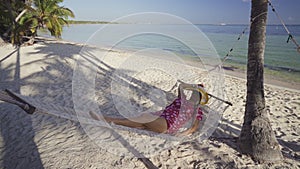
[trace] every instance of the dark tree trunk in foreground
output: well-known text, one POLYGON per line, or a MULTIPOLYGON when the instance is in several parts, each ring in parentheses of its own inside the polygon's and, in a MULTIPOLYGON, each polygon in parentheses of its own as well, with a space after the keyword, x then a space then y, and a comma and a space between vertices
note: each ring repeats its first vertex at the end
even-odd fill
POLYGON ((280 148, 270 124, 268 117, 268 113, 265 109, 264 86, 264 56, 266 36, 266 28, 268 5, 268 0, 252 0, 251 18, 253 19, 250 30, 248 45, 248 53, 247 76, 247 94, 246 107, 243 125, 239 140, 239 146, 242 152, 242 153, 251 155, 254 160, 261 163, 266 162, 275 162, 281 160, 282 156, 280 148))

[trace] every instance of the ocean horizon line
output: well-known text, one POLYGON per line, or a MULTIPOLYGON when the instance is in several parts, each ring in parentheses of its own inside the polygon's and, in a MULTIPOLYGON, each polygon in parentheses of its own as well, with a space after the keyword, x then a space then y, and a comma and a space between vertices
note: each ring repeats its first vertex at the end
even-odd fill
MULTIPOLYGON (((68 24, 143 24, 148 25, 146 24, 153 25, 188 25, 190 24, 180 23, 160 23, 142 22, 118 22, 110 21, 92 20, 67 20, 71 23, 68 24)), ((204 25, 221 26, 246 26, 250 24, 250 23, 213 23, 192 23, 191 21, 191 24, 196 25, 204 25)), ((278 23, 267 23, 267 26, 282 26, 282 24, 278 23)), ((300 23, 294 23, 292 24, 286 24, 286 26, 300 26, 300 23)))

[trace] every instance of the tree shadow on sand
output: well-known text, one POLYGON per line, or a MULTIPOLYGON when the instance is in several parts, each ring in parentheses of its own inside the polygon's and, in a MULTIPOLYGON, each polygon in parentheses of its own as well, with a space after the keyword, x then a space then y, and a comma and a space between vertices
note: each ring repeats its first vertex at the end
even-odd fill
MULTIPOLYGON (((0 128, 1 136, 4 144, 0 146, 2 154, 1 157, 1 168, 43 168, 43 166, 37 146, 34 140, 35 132, 33 129, 31 117, 27 116, 24 112, 14 106, 3 103, 0 103, 0 113, 1 124, 0 128)), ((1 60, 0 65, 8 58, 15 59, 15 65, 10 65, 6 68, 0 67, 1 77, 1 89, 8 88, 16 92, 20 93, 21 83, 20 74, 21 67, 20 62, 21 54, 19 46, 18 48, 8 55, 1 60), (9 74, 13 74, 13 76, 9 76, 9 74)))

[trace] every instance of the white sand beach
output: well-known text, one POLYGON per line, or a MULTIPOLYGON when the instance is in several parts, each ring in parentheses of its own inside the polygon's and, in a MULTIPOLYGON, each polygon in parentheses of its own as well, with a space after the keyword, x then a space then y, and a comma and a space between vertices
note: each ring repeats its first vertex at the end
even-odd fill
MULTIPOLYGON (((0 101, 0 117, 1 121, 0 140, 0 168, 135 168, 149 168, 153 167, 162 168, 273 168, 300 168, 300 86, 266 79, 265 92, 266 104, 272 127, 281 146, 284 157, 284 161, 274 164, 257 164, 249 157, 238 152, 236 141, 241 129, 246 101, 246 84, 245 75, 240 72, 233 72, 225 70, 224 87, 226 98, 234 104, 226 110, 217 128, 209 139, 202 140, 202 142, 185 142, 178 144, 174 144, 167 140, 146 138, 150 136, 144 136, 139 140, 137 135, 129 131, 123 131, 117 132, 118 136, 112 141, 103 139, 112 133, 107 133, 98 126, 88 125, 51 115, 37 113, 32 115, 27 114, 17 106, 0 101), (158 146, 147 152, 144 147, 151 149, 153 145, 158 146)), ((135 97, 129 101, 138 102, 146 108, 153 106, 144 98, 143 94, 167 91, 165 97, 167 102, 177 92, 172 88, 176 82, 176 77, 181 77, 190 81, 194 80, 206 84, 204 78, 190 79, 184 76, 191 72, 201 75, 201 70, 191 66, 184 66, 179 69, 176 65, 169 64, 167 68, 171 73, 170 77, 160 65, 167 63, 155 59, 137 61, 126 51, 114 51, 99 59, 95 51, 108 52, 104 49, 96 49, 92 47, 82 51, 82 45, 72 43, 56 41, 41 41, 36 44, 15 49, 9 45, 0 45, 0 90, 7 89, 47 104, 41 107, 53 106, 64 107, 65 113, 61 108, 59 113, 66 114, 68 109, 74 108, 74 90, 80 91, 82 86, 74 86, 74 70, 76 66, 76 59, 80 58, 95 64, 96 72, 95 77, 99 80, 91 81, 91 86, 95 82, 95 97, 101 113, 113 116, 118 109, 118 98, 113 99, 112 96, 118 95, 120 91, 114 89, 119 80, 128 81, 139 81, 139 85, 152 85, 152 91, 137 92, 129 95, 135 97), (141 72, 133 71, 139 67, 143 67, 143 63, 153 64, 152 68, 141 72), (117 73, 124 73, 132 77, 126 77, 116 78, 117 73), (132 66, 132 70, 126 70, 127 66, 132 66)), ((210 92, 213 86, 208 83, 206 86, 210 92)))

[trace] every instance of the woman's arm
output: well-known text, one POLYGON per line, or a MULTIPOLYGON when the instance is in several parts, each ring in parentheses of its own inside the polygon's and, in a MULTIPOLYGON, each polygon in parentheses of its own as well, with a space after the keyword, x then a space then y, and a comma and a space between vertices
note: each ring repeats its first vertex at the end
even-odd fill
POLYGON ((182 89, 191 88, 195 88, 198 86, 195 84, 190 84, 182 82, 182 83, 179 84, 178 91, 178 96, 180 96, 182 91, 184 90, 182 89))
POLYGON ((197 119, 195 119, 191 127, 188 129, 184 131, 179 133, 179 134, 176 135, 179 136, 183 136, 193 134, 196 130, 197 132, 198 126, 199 128, 200 121, 197 119))
POLYGON ((179 85, 179 89, 191 88, 195 88, 198 86, 195 84, 182 83, 180 84, 179 85))

